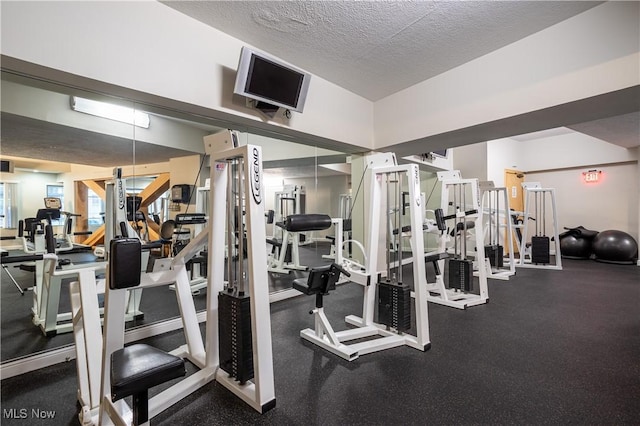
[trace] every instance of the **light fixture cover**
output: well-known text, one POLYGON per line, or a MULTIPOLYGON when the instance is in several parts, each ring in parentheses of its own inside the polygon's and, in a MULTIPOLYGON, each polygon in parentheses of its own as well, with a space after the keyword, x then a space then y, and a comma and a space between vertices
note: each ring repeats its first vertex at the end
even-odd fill
POLYGON ((131 108, 73 96, 71 98, 71 108, 76 111, 129 124, 144 128, 149 128, 150 122, 149 114, 131 108))

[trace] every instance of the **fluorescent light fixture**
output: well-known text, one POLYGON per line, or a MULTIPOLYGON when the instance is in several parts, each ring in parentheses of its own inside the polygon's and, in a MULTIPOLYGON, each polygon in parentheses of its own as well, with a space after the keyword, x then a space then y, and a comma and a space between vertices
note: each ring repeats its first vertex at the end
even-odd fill
POLYGON ((149 128, 150 121, 149 114, 126 107, 111 104, 72 96, 71 99, 71 108, 76 111, 113 120, 133 125, 144 128, 149 128))

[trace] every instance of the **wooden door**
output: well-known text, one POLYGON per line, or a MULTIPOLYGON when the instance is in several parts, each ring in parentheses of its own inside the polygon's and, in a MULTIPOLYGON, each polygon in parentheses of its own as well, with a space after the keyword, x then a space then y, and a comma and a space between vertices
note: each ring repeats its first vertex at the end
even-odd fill
MULTIPOLYGON (((516 212, 519 212, 519 216, 524 217, 524 203, 522 183, 524 182, 524 172, 511 169, 505 169, 504 181, 509 200, 510 209, 516 212)), ((511 236, 515 254, 519 252, 519 241, 515 235, 511 236)), ((514 234, 520 230, 520 228, 514 228, 514 234)), ((505 247, 506 255, 508 247, 505 247)))

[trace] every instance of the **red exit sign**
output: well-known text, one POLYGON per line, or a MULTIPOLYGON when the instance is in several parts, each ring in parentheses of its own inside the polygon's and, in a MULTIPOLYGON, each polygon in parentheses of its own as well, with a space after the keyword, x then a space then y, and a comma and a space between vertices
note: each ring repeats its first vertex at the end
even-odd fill
POLYGON ((599 182, 601 177, 602 171, 596 170, 590 170, 586 172, 583 172, 583 178, 586 183, 594 183, 599 182))

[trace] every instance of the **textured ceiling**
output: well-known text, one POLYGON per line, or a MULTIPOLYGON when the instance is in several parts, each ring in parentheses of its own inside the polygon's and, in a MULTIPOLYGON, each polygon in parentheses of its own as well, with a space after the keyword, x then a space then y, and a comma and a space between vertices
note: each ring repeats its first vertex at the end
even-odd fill
POLYGON ((484 55, 596 6, 603 2, 587 1, 315 1, 161 1, 166 5, 208 25, 373 101, 380 99, 484 55))

